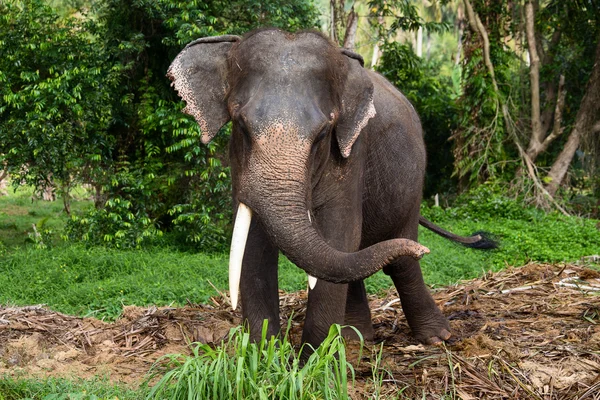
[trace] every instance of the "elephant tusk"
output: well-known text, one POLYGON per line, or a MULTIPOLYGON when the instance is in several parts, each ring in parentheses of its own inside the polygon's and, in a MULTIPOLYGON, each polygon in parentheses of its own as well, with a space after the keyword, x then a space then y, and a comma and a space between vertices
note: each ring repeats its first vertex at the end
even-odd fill
POLYGON ((234 311, 237 307, 243 258, 252 216, 252 210, 240 201, 234 226, 230 251, 229 270, 229 284, 231 304, 234 311))
POLYGON ((308 284, 310 289, 313 290, 317 283, 317 278, 310 275, 306 275, 308 276, 308 284))

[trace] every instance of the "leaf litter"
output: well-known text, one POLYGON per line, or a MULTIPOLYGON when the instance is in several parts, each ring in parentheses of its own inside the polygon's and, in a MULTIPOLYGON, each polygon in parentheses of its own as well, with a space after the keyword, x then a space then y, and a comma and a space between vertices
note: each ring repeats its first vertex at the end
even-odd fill
MULTIPOLYGON (((482 277, 434 290, 434 298, 450 322, 453 337, 442 346, 422 346, 412 338, 395 290, 370 299, 375 335, 375 343, 367 343, 359 361, 358 342, 348 341, 348 353, 353 356, 357 382, 350 391, 352 399, 382 398, 539 399, 600 399, 600 274, 597 270, 574 264, 546 264, 532 263, 525 266, 487 274, 482 277), (373 379, 373 369, 377 372, 377 379, 373 379)), ((240 313, 231 311, 226 293, 222 293, 205 305, 188 304, 184 307, 124 307, 122 316, 113 323, 62 314, 40 305, 22 307, 0 306, 0 376, 89 378, 100 375, 133 386, 143 382, 151 365, 162 355, 176 353, 190 353, 190 343, 199 342, 217 345, 240 320, 240 313)), ((282 327, 290 322, 292 342, 299 343, 307 300, 306 292, 280 293, 282 327)))

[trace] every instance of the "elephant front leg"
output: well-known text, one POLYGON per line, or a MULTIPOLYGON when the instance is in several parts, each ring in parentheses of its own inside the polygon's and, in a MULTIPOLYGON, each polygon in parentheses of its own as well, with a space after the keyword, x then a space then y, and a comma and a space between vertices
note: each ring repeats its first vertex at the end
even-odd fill
POLYGON ((263 320, 268 319, 268 326, 267 337, 279 335, 280 330, 278 285, 278 258, 279 250, 272 245, 259 221, 253 216, 243 260, 240 286, 242 305, 242 322, 248 325, 252 341, 259 341, 262 333, 263 320))
MULTIPOLYGON (((309 291, 307 310, 302 339, 303 343, 308 343, 316 349, 326 337, 332 324, 345 324, 346 304, 348 293, 348 284, 335 284, 319 279, 316 286, 309 291)), ((358 206, 350 204, 339 206, 334 205, 327 207, 323 207, 314 214, 319 231, 328 244, 340 250, 349 252, 356 251, 360 244, 360 227, 361 217, 358 206)))
MULTIPOLYGON (((302 338, 302 342, 310 344, 315 349, 320 345, 327 336, 329 330, 332 324, 343 324, 347 290, 347 284, 336 284, 319 280, 314 288, 309 290, 307 309, 302 338)), ((308 356, 311 352, 304 350, 303 356, 308 356)))
POLYGON ((344 324, 348 326, 343 329, 344 338, 357 340, 358 336, 355 330, 350 328, 349 326, 356 328, 361 334, 363 339, 367 341, 373 341, 375 333, 372 322, 365 285, 363 281, 356 281, 348 284, 344 324))
POLYGON ((402 307, 414 337, 422 343, 427 344, 436 344, 448 339, 451 337, 450 328, 447 320, 439 309, 424 282, 418 261, 408 257, 402 257, 397 262, 384 268, 384 272, 391 277, 398 292, 401 300, 402 307))

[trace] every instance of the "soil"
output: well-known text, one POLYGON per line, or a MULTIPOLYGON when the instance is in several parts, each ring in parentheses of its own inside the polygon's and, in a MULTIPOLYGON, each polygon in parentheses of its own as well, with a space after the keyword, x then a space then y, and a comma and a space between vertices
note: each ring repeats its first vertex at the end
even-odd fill
MULTIPOLYGON (((445 395, 463 399, 600 399, 600 272, 578 265, 529 264, 436 290, 434 298, 450 322, 453 337, 442 346, 422 346, 411 337, 396 294, 391 290, 387 296, 370 299, 376 333, 376 342, 367 344, 359 363, 357 342, 349 342, 350 353, 354 354, 356 382, 350 393, 353 399, 373 398, 373 393, 378 390, 384 399, 401 394, 408 398, 438 399, 445 395), (373 355, 380 351, 382 345, 382 362, 376 368, 386 373, 378 388, 372 381, 373 355)), ((36 377, 68 377, 87 378, 100 375, 134 387, 143 382, 150 367, 162 355, 176 353, 190 354, 190 342, 218 344, 240 320, 240 313, 231 311, 226 297, 211 299, 211 304, 180 307, 124 307, 122 317, 113 323, 61 314, 40 306, 16 307, 0 307, 0 374, 36 377)), ((291 337, 296 344, 300 337, 306 302, 306 292, 282 293, 280 297, 282 327, 293 314, 291 337)))

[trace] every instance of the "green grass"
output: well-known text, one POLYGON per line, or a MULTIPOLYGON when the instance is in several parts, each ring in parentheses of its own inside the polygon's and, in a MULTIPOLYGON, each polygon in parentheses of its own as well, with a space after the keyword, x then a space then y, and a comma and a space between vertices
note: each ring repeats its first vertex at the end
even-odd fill
MULTIPOLYGON (((228 260, 226 256, 215 256, 175 252, 168 249, 132 250, 127 251, 97 247, 87 248, 79 244, 43 249, 28 247, 0 255, 0 302, 20 305, 43 303, 58 311, 71 314, 113 318, 119 315, 123 305, 182 305, 190 301, 196 303, 206 303, 210 297, 218 295, 212 284, 220 290, 228 290, 228 260)), ((280 272, 282 288, 288 290, 301 289, 306 276, 289 262, 283 264, 280 272)))
MULTIPOLYGON (((62 200, 51 202, 33 199, 33 189, 29 187, 19 187, 16 193, 13 188, 8 189, 9 195, 0 197, 0 242, 6 247, 20 247, 26 245, 29 234, 33 232, 32 225, 36 224, 39 228, 48 229, 56 232, 61 231, 65 224, 67 217, 63 210, 64 206, 62 200)), ((84 199, 88 196, 85 190, 78 188, 72 192, 73 199, 71 209, 73 213, 81 212, 83 209, 91 207, 94 203, 84 199)))
POLYGON ((120 385, 112 384, 106 379, 99 378, 88 380, 73 380, 53 378, 41 379, 35 379, 5 376, 0 376, 0 400, 34 399, 39 400, 133 400, 145 399, 148 390, 146 387, 135 390, 120 385))

